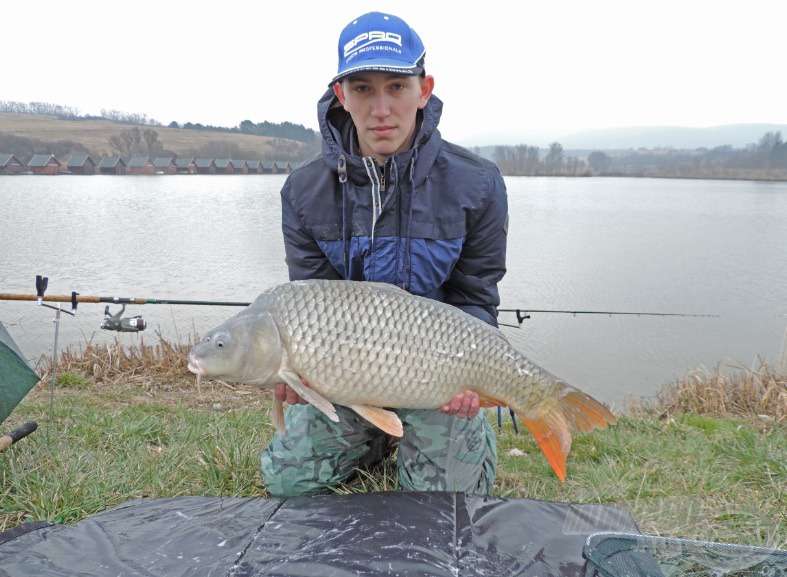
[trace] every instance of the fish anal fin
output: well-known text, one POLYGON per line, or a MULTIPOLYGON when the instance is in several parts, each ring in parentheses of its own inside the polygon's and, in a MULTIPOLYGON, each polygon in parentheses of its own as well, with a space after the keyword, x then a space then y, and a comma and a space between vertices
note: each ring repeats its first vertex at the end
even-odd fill
POLYGON ((271 422, 276 428, 280 434, 284 434, 285 430, 284 416, 283 403, 280 401, 274 398, 273 404, 272 404, 270 416, 271 418, 271 422))
POLYGON ((377 407, 366 405, 351 405, 350 408, 362 417, 387 433, 394 436, 399 437, 403 436, 403 426, 398 416, 395 412, 377 407))
POLYGON ((551 411, 539 418, 534 419, 518 416, 531 432, 548 461, 561 481, 565 481, 566 471, 566 459, 570 450, 572 439, 568 425, 559 411, 551 411))
POLYGON ((279 377, 297 393, 301 397, 323 413, 334 422, 339 422, 339 418, 332 403, 326 399, 316 391, 305 384, 297 373, 289 371, 279 371, 279 377))

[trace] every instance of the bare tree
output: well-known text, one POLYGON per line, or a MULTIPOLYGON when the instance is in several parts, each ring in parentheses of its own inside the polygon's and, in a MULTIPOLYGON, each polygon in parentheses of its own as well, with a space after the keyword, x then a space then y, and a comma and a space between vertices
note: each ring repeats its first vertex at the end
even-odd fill
POLYGON ((155 156, 159 154, 163 148, 162 144, 158 140, 158 131, 151 129, 145 129, 142 133, 143 138, 147 147, 147 151, 149 156, 155 156))
POLYGON ((507 146, 499 145, 495 147, 492 157, 499 169, 504 174, 513 174, 513 165, 511 157, 512 148, 507 146))
POLYGON ((528 146, 526 153, 525 170, 527 175, 535 176, 539 174, 541 169, 540 152, 537 146, 528 146))
POLYGON ((561 171, 563 163, 563 146, 557 142, 550 143, 550 147, 545 160, 546 167, 550 174, 559 174, 561 171))
POLYGON ((108 141, 110 146, 122 157, 131 157, 139 155, 142 151, 142 134, 138 127, 133 128, 121 131, 117 136, 110 137, 108 141))

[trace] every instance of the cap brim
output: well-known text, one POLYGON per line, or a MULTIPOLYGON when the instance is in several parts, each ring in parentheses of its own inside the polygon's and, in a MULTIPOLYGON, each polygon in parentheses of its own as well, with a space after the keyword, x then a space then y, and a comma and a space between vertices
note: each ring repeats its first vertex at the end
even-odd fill
POLYGON ((400 75, 413 76, 422 74, 425 69, 421 66, 404 66, 399 63, 395 63, 377 62, 379 63, 369 64, 346 70, 336 75, 329 84, 329 86, 341 81, 350 76, 366 72, 376 72, 400 75))

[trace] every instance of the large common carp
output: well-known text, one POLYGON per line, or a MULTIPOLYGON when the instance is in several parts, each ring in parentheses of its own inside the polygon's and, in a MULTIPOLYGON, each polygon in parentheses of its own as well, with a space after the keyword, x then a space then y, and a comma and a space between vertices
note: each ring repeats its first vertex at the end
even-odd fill
MULTIPOLYGON (((198 386, 202 379, 218 379, 269 388, 282 381, 334 421, 338 420, 333 404, 345 405, 385 431, 401 437, 403 427, 395 412, 382 408, 435 409, 450 401, 458 393, 471 388, 479 394, 482 406, 509 406, 530 430, 559 478, 564 481, 572 428, 586 433, 615 422, 614 416, 602 404, 533 363, 511 345, 501 331, 448 304, 416 296, 389 284, 348 281, 309 280, 284 283, 261 294, 250 306, 206 334, 188 355, 189 369, 197 375, 198 386)), ((283 409, 280 402, 273 401, 272 422, 283 431, 283 409)))

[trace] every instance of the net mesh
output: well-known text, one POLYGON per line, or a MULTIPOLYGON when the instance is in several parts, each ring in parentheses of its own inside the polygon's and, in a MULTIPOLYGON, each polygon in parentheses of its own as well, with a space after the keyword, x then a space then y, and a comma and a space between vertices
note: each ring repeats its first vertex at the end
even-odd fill
POLYGON ((588 538, 583 549, 583 555, 601 577, 787 577, 787 550, 751 546, 622 533, 595 533, 588 538))

